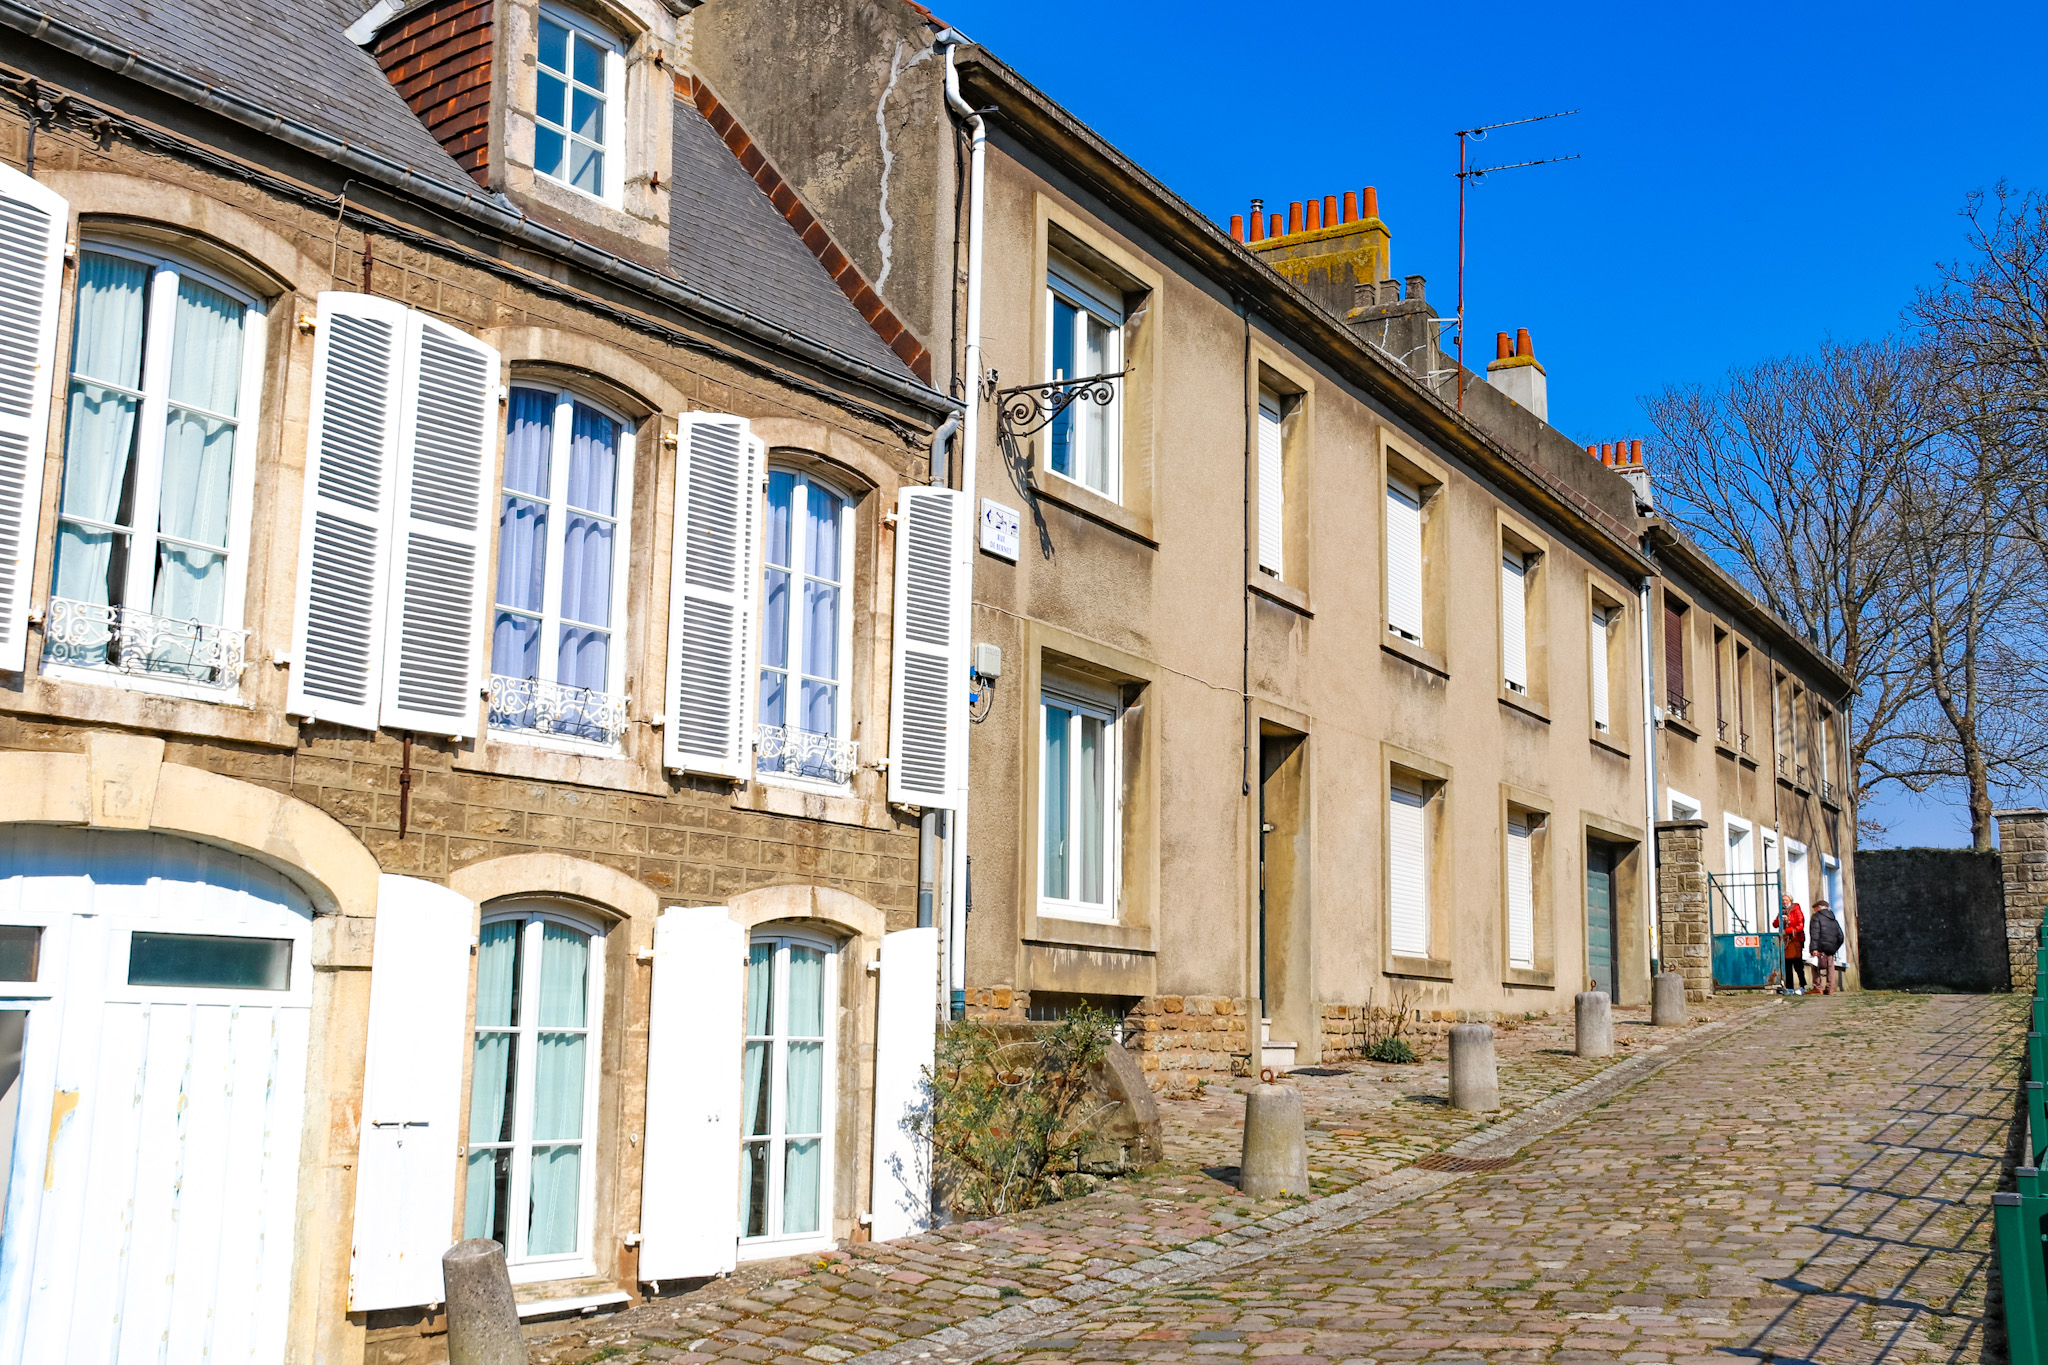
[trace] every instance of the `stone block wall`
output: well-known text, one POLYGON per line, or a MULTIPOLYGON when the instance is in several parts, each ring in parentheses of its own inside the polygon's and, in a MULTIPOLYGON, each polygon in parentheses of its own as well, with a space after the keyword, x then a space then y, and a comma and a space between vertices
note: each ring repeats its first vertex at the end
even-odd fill
POLYGON ((1704 820, 1659 821, 1655 827, 1658 874, 1659 958, 1663 970, 1679 972, 1685 979, 1687 1000, 1702 1001, 1713 996, 1711 918, 1707 873, 1704 864, 1704 843, 1707 824, 1704 820))
POLYGON ((2006 936, 2011 986, 2014 991, 2031 994, 2035 986, 2037 952, 2044 911, 2048 911, 2048 809, 2020 808, 1993 812, 1998 822, 2006 936))

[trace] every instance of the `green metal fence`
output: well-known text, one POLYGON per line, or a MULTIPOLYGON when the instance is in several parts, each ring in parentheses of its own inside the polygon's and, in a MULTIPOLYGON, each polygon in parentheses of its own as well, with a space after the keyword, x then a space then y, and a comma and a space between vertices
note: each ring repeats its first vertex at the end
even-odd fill
POLYGON ((2026 1103, 2027 1133, 2013 1191, 1993 1195, 1995 1245, 2002 1286, 2011 1365, 2048 1365, 2048 1263, 2044 1263, 2044 1218, 2048 1218, 2048 1187, 2044 1187, 2041 1168, 2048 1155, 2048 946, 2037 949, 2037 968, 2026 1043, 2025 1068, 2020 1080, 2026 1103))

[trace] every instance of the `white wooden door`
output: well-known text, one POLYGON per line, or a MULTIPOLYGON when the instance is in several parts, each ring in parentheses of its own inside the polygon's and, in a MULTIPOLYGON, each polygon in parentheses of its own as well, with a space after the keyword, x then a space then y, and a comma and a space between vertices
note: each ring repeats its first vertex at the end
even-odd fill
POLYGON ((139 834, 19 828, 0 831, 0 925, 39 929, 32 982, 0 982, 0 1009, 18 990, 30 1001, 6 1220, 0 1235, 0 1362, 277 1361, 285 1352, 311 993, 311 913, 303 895, 284 878, 251 860, 192 842, 139 834))

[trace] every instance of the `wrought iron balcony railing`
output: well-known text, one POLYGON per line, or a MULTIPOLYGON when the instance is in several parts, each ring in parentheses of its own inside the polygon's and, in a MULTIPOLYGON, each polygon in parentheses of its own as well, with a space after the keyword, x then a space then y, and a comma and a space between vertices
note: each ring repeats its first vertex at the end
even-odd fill
POLYGON ((52 596, 45 611, 43 660, 53 663, 230 690, 237 687, 246 662, 247 630, 163 617, 133 608, 88 603, 52 596))
POLYGON ((1744 755, 1749 755, 1751 751, 1751 736, 1746 732, 1738 732, 1737 751, 1744 755))
POLYGON ((1781 752, 1776 755, 1776 771, 1778 776, 1789 780, 1791 765, 1789 756, 1781 752))
POLYGON ((756 737, 757 771, 763 774, 776 774, 834 783, 847 783, 858 764, 858 742, 790 726, 759 725, 756 737))
POLYGON ((1794 773, 1794 781, 1796 786, 1803 789, 1809 786, 1809 768, 1803 764, 1795 764, 1794 773))
POLYGON ((1725 719, 1718 719, 1717 724, 1717 740, 1725 745, 1728 741, 1731 728, 1725 719))
POLYGON ((1690 699, 1678 691, 1668 691, 1665 708, 1667 717, 1678 721, 1683 724, 1690 725, 1690 699))
POLYGON ((1827 778, 1821 778, 1819 785, 1819 793, 1822 801, 1831 805, 1836 803, 1837 795, 1835 784, 1827 778))
POLYGON ((627 722, 625 698, 597 689, 569 686, 542 680, 491 674, 488 684, 488 722, 494 730, 519 732, 613 745, 624 731, 627 722))

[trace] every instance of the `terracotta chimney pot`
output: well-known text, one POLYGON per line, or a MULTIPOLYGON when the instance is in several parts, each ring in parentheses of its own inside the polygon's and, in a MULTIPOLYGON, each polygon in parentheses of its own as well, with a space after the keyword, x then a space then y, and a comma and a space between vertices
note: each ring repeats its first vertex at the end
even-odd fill
POLYGON ((1241 243, 1245 241, 1244 231, 1245 233, 1244 216, 1240 214, 1233 214, 1230 220, 1230 233, 1233 240, 1241 243))
POLYGON ((1284 235, 1282 219, 1282 215, 1276 212, 1270 215, 1270 222, 1268 236, 1277 238, 1284 235))
POLYGON ((1291 201, 1289 206, 1286 231, 1288 235, 1303 231, 1303 214, 1304 206, 1301 201, 1291 201))
POLYGON ((1339 202, 1337 196, 1329 195, 1323 199, 1323 215, 1325 226, 1334 227, 1339 224, 1339 202))
POLYGON ((1631 442, 1631 450, 1630 455, 1632 464, 1639 466, 1643 464, 1643 440, 1634 438, 1631 442))
POLYGON ((1361 208, 1362 216, 1369 219, 1379 217, 1379 209, 1376 188, 1368 185, 1362 192, 1361 208))
POLYGON ((1263 241, 1266 236, 1266 218, 1261 209, 1258 201, 1254 201, 1249 224, 1250 235, 1249 240, 1253 242, 1263 241))
POLYGON ((1512 353, 1509 334, 1504 331, 1497 333, 1497 359, 1504 360, 1510 358, 1512 353))
POLYGON ((1514 355, 1533 358, 1533 345, 1529 330, 1525 328, 1519 328, 1516 334, 1514 355))
POLYGON ((1306 231, 1318 231, 1323 227, 1322 214, 1322 205, 1320 201, 1312 199, 1306 202, 1306 231))
POLYGON ((1354 191, 1346 191, 1344 196, 1342 221, 1347 224, 1358 220, 1358 194, 1354 191))
POLYGON ((1611 466, 1615 463, 1613 443, 1601 443, 1601 457, 1603 463, 1611 466))

